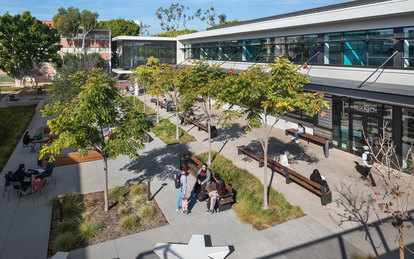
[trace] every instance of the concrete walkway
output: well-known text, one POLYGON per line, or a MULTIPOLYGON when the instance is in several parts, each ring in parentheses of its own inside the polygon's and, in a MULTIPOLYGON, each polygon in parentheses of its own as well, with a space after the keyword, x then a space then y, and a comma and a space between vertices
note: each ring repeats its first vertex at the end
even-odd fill
MULTIPOLYGON (((151 190, 170 225, 147 231, 70 252, 69 258, 157 258, 151 250, 157 242, 187 243, 193 233, 210 235, 213 246, 231 245, 233 250, 228 258, 351 258, 352 254, 373 253, 372 246, 365 238, 365 233, 356 223, 348 223, 339 227, 338 223, 340 210, 335 203, 322 207, 319 198, 295 184, 286 185, 283 178, 275 175, 271 185, 283 194, 292 204, 300 206, 308 216, 261 231, 254 230, 251 226, 241 222, 233 210, 211 215, 205 213, 206 203, 196 203, 191 213, 186 216, 175 211, 175 202, 177 193, 172 180, 173 174, 178 168, 179 157, 187 152, 199 153, 207 151, 207 134, 189 126, 183 128, 196 137, 197 142, 171 146, 167 146, 156 138, 141 151, 141 158, 135 161, 122 156, 115 160, 109 162, 109 187, 142 181, 148 177, 152 177, 151 190)), ((0 199, 0 258, 46 258, 50 227, 51 209, 48 200, 60 193, 68 192, 85 193, 103 190, 103 163, 99 161, 85 163, 55 168, 56 185, 51 184, 41 196, 36 194, 34 204, 31 196, 18 200, 15 193, 11 193, 9 203, 6 198, 0 199), (26 249, 21 249, 23 243, 26 249)), ((329 160, 324 158, 321 148, 315 145, 302 143, 297 147, 286 143, 289 139, 283 135, 283 131, 274 129, 272 136, 271 153, 275 155, 287 148, 297 155, 296 169, 304 174, 317 166, 328 179, 331 188, 343 181, 347 181, 359 188, 363 185, 355 174, 354 161, 359 161, 356 156, 337 150, 332 150, 329 160)), ((220 136, 213 143, 213 148, 232 160, 237 165, 248 170, 259 178, 263 179, 263 168, 258 168, 257 163, 237 155, 236 145, 249 145, 253 148, 258 148, 252 133, 245 134, 240 123, 236 123, 232 130, 219 132, 220 136)), ((382 254, 391 255, 395 250, 395 232, 389 224, 377 225, 372 224, 371 229, 376 249, 382 254)), ((3 171, 16 170, 19 163, 25 163, 27 168, 36 168, 36 153, 21 153, 21 141, 3 171)), ((29 126, 29 131, 34 131, 39 127, 45 125, 45 119, 37 112, 29 126)), ((406 244, 414 244, 413 230, 406 231, 406 244)), ((189 175, 189 192, 195 179, 189 175)), ((162 116, 166 118, 172 116, 162 111, 162 116)), ((0 186, 4 185, 4 178, 0 176, 0 186)))

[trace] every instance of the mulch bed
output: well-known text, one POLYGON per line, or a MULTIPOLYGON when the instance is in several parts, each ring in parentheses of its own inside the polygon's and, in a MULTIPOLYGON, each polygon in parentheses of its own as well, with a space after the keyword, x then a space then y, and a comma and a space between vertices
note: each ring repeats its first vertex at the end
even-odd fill
MULTIPOLYGON (((76 247, 74 249, 81 248, 119 238, 128 235, 145 231, 167 225, 168 222, 155 200, 153 198, 152 203, 156 209, 156 214, 152 219, 152 220, 141 225, 138 230, 128 231, 122 230, 119 225, 122 215, 118 212, 118 208, 121 206, 116 199, 113 200, 109 199, 109 211, 104 213, 104 200, 103 191, 92 193, 83 195, 79 195, 83 205, 83 215, 88 214, 88 219, 98 220, 104 224, 103 230, 91 240, 87 242, 83 241, 76 247)), ((57 230, 58 228, 60 213, 59 206, 53 206, 52 213, 52 218, 48 250, 48 258, 54 255, 52 248, 53 241, 59 234, 57 230)))

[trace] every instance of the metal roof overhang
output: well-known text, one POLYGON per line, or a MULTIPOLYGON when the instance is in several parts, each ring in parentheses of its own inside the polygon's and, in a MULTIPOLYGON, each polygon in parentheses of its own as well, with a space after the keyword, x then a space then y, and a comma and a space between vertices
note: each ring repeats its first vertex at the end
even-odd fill
POLYGON ((338 79, 328 78, 312 77, 309 84, 305 85, 305 90, 315 92, 320 92, 340 96, 356 98, 389 104, 407 107, 414 108, 414 86, 394 84, 377 83, 373 82, 368 82, 359 88, 361 82, 359 81, 338 79))

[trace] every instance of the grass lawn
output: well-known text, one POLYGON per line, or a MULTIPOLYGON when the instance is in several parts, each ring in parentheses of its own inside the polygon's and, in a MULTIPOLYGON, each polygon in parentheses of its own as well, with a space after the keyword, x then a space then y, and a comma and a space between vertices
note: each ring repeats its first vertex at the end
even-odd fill
POLYGON ((30 87, 0 87, 2 92, 3 92, 10 91, 8 92, 14 91, 18 91, 30 89, 30 87))
POLYGON ((15 106, 4 108, 0 108, 0 118, 2 119, 2 123, 0 123, 0 172, 2 171, 9 158, 16 146, 18 142, 24 133, 28 126, 35 112, 36 105, 31 105, 29 106, 15 106))
POLYGON ((6 75, 1 75, 0 78, 0 82, 14 82, 14 79, 6 75))
MULTIPOLYGON (((224 181, 232 185, 236 193, 235 197, 236 203, 232 206, 241 220, 250 224, 256 229, 259 230, 265 229, 281 223, 301 217, 305 215, 300 207, 291 205, 284 197, 284 196, 272 188, 269 190, 269 209, 265 211, 262 207, 263 203, 263 185, 260 180, 246 170, 237 167, 233 165, 232 161, 214 152, 212 155, 214 159, 211 166, 212 171, 220 174, 224 181)), ((208 158, 208 151, 198 156, 201 161, 207 162, 208 158)))
MULTIPOLYGON (((133 96, 132 96, 125 97, 129 103, 134 104, 134 97, 135 99, 135 104, 138 110, 142 112, 143 112, 144 103, 140 100, 137 98, 133 96)), ((145 114, 148 115, 155 115, 156 113, 156 111, 147 105, 146 106, 146 110, 145 114)))
POLYGON ((165 119, 156 124, 155 124, 151 131, 156 134, 156 136, 160 138, 164 143, 168 145, 185 143, 190 142, 196 141, 195 137, 189 134, 179 127, 179 140, 176 140, 176 125, 172 123, 167 119, 165 119))

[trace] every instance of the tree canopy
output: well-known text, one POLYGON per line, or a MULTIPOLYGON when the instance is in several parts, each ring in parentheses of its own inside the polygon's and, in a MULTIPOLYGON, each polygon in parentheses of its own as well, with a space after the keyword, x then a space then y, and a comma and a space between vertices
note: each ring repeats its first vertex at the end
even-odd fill
POLYGON ((3 48, 0 48, 0 68, 10 76, 16 80, 16 84, 21 85, 22 79, 30 73, 36 64, 43 62, 50 61, 56 58, 56 54, 60 50, 61 46, 57 45, 60 39, 56 30, 44 24, 31 15, 27 10, 26 12, 19 14, 13 16, 7 13, 0 17, 0 44, 3 48))
POLYGON ((99 21, 98 24, 97 28, 102 29, 107 29, 111 30, 111 37, 115 37, 123 35, 132 36, 139 36, 140 34, 140 25, 131 20, 126 20, 122 18, 117 18, 119 19, 113 19, 105 21, 99 21))
POLYGON ((161 33, 159 33, 151 35, 153 37, 176 37, 180 35, 183 35, 198 32, 197 30, 185 29, 181 30, 173 31, 168 31, 161 33))
POLYGON ((47 122, 52 134, 59 134, 59 138, 49 145, 45 145, 41 151, 41 157, 50 153, 51 155, 50 159, 53 160, 55 156, 61 154, 63 149, 71 147, 75 150, 79 150, 81 155, 86 155, 88 151, 95 151, 103 156, 105 180, 104 190, 105 206, 105 211, 108 211, 108 205, 107 192, 108 188, 107 177, 108 172, 107 159, 114 159, 119 155, 127 155, 131 158, 139 158, 138 151, 144 147, 141 141, 144 137, 146 132, 151 128, 152 124, 143 113, 139 112, 122 97, 119 90, 115 85, 115 79, 110 76, 100 68, 93 68, 89 73, 79 72, 70 77, 74 84, 78 84, 81 90, 78 96, 77 96, 67 103, 58 102, 46 105, 42 112, 44 116, 54 116, 47 122), (113 127, 112 134, 108 137, 108 133, 105 129, 109 127, 113 127))

